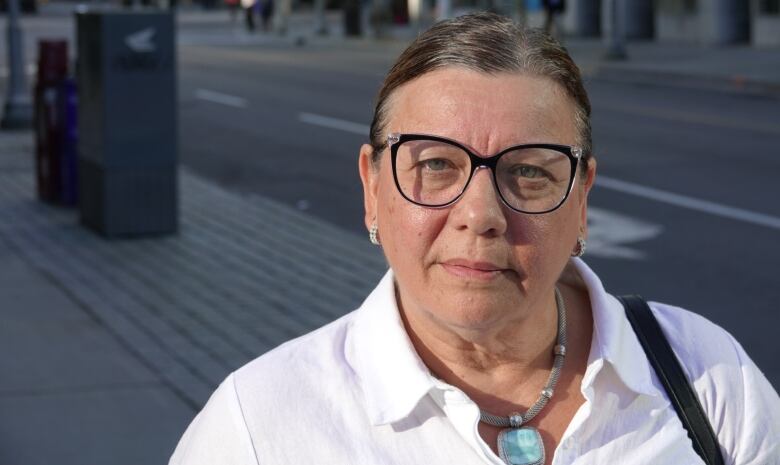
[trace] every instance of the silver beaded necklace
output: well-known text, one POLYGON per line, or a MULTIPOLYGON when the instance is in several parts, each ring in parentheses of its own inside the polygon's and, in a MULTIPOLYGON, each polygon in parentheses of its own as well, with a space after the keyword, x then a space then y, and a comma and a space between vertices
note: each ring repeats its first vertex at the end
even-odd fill
POLYGON ((497 416, 486 412, 480 409, 480 421, 493 426, 506 428, 499 433, 497 448, 501 459, 508 465, 542 465, 545 460, 545 451, 539 431, 535 427, 527 426, 522 426, 535 417, 544 407, 552 396, 563 366, 566 353, 566 311, 564 301, 558 288, 556 286, 555 293, 558 317, 557 340, 553 350, 554 356, 554 362, 546 386, 541 392, 539 399, 523 414, 514 413, 508 417, 497 416))

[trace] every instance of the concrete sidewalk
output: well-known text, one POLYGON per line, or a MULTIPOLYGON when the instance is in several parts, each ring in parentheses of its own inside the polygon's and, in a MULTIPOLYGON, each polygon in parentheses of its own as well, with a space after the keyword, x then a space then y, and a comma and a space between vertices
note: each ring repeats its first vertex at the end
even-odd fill
MULTIPOLYGON (((626 45, 628 59, 621 61, 610 61, 605 58, 607 47, 603 40, 596 38, 563 37, 563 42, 588 79, 702 89, 780 97, 780 49, 751 47, 746 45, 715 46, 653 41, 629 41, 626 45)), ((245 32, 242 21, 232 23, 226 11, 201 11, 189 9, 178 13, 179 45, 244 45, 261 47, 265 45, 283 45, 325 47, 341 47, 347 52, 351 49, 372 50, 378 54, 389 54, 392 60, 420 31, 414 27, 399 25, 391 26, 386 30, 382 39, 344 37, 343 18, 339 11, 329 11, 326 17, 329 33, 325 36, 315 34, 313 13, 309 12, 296 12, 290 18, 288 32, 284 35, 245 32)))
MULTIPOLYGON (((567 37, 562 40, 584 72, 586 78, 606 81, 721 91, 778 98, 780 94, 780 48, 762 48, 747 46, 712 46, 652 41, 629 41, 626 46, 628 60, 617 62, 605 60, 606 45, 602 40, 567 37)), ((324 36, 316 34, 314 17, 311 11, 297 11, 289 17, 287 34, 246 32, 241 15, 232 20, 227 10, 206 10, 190 7, 177 11, 177 39, 180 47, 201 46, 254 47, 262 54, 263 47, 305 47, 338 49, 348 53, 352 50, 367 51, 393 59, 419 31, 411 26, 395 25, 388 28, 382 39, 344 37, 343 16, 340 11, 328 11, 326 17, 329 33, 324 36)), ((55 1, 43 6, 39 16, 26 16, 23 21, 27 61, 32 65, 36 59, 36 45, 38 38, 56 36, 74 40, 72 14, 75 4, 55 1)), ((7 74, 4 54, 0 54, 0 78, 7 74)), ((6 40, 3 35, 0 39, 0 49, 4 49, 6 40)))
POLYGON ((165 464, 181 433, 220 381, 231 371, 282 342, 309 331, 357 307, 386 269, 381 253, 367 241, 280 204, 263 198, 244 198, 225 191, 184 170, 180 171, 181 231, 177 236, 115 241, 105 240, 79 225, 77 212, 42 204, 35 199, 31 133, 1 133, 0 142, 0 298, 3 320, 0 330, 0 462, 5 465, 58 464, 165 464))
POLYGON ((563 42, 588 79, 616 82, 729 92, 778 98, 780 94, 780 49, 763 49, 745 46, 711 47, 695 45, 649 42, 630 42, 626 48, 628 59, 621 61, 609 61, 604 58, 606 47, 601 40, 571 39, 563 42))
MULTIPOLYGON (((581 68, 586 78, 606 81, 720 91, 780 98, 780 48, 761 48, 744 45, 715 46, 653 41, 630 41, 626 43, 627 59, 622 61, 605 60, 607 46, 603 40, 596 38, 563 37, 562 41, 581 68)), ((337 11, 330 11, 326 17, 329 33, 325 36, 315 34, 313 13, 309 12, 296 12, 290 18, 288 32, 284 35, 245 32, 242 21, 232 23, 226 11, 200 11, 191 9, 180 12, 178 16, 180 46, 205 45, 241 45, 258 47, 283 45, 340 48, 347 52, 354 49, 388 55, 392 61, 420 31, 415 27, 399 25, 388 27, 382 39, 344 37, 342 15, 337 11)))

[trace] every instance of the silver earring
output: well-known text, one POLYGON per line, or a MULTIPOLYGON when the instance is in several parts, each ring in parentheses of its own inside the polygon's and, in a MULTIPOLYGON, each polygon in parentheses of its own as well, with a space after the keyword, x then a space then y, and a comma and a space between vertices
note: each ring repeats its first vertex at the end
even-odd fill
POLYGON ((580 257, 584 255, 585 254, 586 246, 586 242, 582 237, 578 237, 577 240, 577 244, 574 250, 571 255, 571 256, 576 257, 580 257))
POLYGON ((378 227, 376 223, 373 223, 369 231, 369 239, 372 244, 377 245, 381 245, 377 235, 378 231, 378 227))

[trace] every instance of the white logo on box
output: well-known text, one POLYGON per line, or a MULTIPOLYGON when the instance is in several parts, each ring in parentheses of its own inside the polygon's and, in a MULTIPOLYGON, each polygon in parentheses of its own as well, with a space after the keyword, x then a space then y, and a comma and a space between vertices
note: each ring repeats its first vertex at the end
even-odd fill
POLYGON ((152 39, 156 32, 154 28, 147 28, 129 35, 125 38, 125 42, 128 47, 135 52, 142 53, 154 52, 156 48, 152 40, 152 39))

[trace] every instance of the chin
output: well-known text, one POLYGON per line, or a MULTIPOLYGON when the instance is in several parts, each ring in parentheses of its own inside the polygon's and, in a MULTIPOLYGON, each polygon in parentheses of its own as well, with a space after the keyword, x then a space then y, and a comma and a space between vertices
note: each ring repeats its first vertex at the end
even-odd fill
POLYGON ((451 300, 433 302, 431 313, 435 319, 446 326, 466 330, 472 330, 476 331, 490 328, 502 322, 514 312, 513 307, 506 307, 507 300, 497 299, 495 295, 486 296, 482 298, 472 294, 460 299, 456 298, 451 300))

